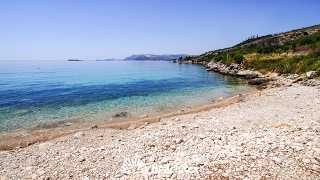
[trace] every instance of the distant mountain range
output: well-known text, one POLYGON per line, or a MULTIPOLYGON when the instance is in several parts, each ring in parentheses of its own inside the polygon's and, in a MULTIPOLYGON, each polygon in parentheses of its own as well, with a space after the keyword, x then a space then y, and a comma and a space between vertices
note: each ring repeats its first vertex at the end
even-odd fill
POLYGON ((139 54, 137 55, 133 55, 125 58, 124 60, 161 60, 168 61, 176 59, 179 59, 180 57, 184 58, 190 55, 184 54, 168 54, 162 55, 146 54, 139 54))

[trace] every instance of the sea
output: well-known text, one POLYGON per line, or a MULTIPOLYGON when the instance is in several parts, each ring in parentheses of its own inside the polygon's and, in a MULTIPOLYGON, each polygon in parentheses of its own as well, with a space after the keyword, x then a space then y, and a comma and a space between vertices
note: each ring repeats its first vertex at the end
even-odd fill
POLYGON ((36 130, 42 130, 75 124, 88 123, 95 124, 140 119, 144 117, 159 116, 176 112, 182 109, 190 109, 209 104, 221 97, 227 98, 236 94, 251 91, 252 87, 248 86, 246 81, 242 79, 221 75, 207 71, 203 65, 187 64, 181 64, 164 61, 50 61, 44 60, 26 61, 0 61, 0 137, 16 133, 29 133, 36 130))

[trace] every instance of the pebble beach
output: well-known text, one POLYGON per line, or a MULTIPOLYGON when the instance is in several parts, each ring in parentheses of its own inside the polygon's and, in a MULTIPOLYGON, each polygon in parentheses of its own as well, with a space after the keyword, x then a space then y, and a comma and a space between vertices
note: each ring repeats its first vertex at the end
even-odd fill
POLYGON ((52 139, 44 142, 36 143, 24 148, 18 148, 7 151, 0 151, 0 179, 122 179, 238 179, 308 179, 313 180, 320 179, 320 86, 304 86, 285 78, 279 78, 272 87, 246 95, 239 95, 239 100, 232 104, 203 111, 168 117, 160 118, 159 122, 151 123, 145 122, 138 125, 133 123, 126 129, 105 128, 97 127, 52 139))

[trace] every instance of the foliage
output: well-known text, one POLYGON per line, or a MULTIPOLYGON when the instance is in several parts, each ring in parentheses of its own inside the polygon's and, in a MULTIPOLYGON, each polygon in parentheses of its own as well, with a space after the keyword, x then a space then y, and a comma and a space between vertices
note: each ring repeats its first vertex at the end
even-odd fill
MULTIPOLYGON (((287 41, 285 44, 277 43, 276 35, 258 36, 251 36, 244 41, 233 47, 208 52, 197 57, 199 60, 208 62, 212 60, 229 65, 233 63, 243 64, 243 67, 256 70, 262 72, 293 73, 304 73, 308 71, 316 71, 318 76, 320 76, 320 31, 311 35, 306 31, 299 31, 303 36, 299 37, 292 41, 287 41), (264 45, 262 46, 257 43, 250 43, 263 38, 264 45), (246 58, 251 57, 249 60, 246 58)), ((291 31, 294 32, 299 32, 297 31, 291 31)))
POLYGON ((320 67, 320 50, 315 52, 308 55, 304 55, 289 57, 284 57, 276 59, 259 59, 251 61, 245 61, 244 66, 247 68, 255 70, 273 72, 282 73, 280 74, 296 73, 298 74, 307 72, 308 71, 316 71, 319 77, 320 67))
POLYGON ((194 56, 187 56, 183 59, 187 61, 195 59, 194 58, 194 56))

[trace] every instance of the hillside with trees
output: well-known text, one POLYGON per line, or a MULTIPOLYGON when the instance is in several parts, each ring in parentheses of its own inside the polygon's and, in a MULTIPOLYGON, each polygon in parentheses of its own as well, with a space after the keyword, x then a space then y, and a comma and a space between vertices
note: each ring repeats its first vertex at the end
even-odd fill
POLYGON ((203 62, 207 63, 213 60, 215 62, 220 62, 228 66, 234 63, 240 64, 242 69, 249 69, 259 71, 262 73, 273 72, 284 74, 291 74, 295 73, 300 74, 309 71, 316 71, 317 76, 320 76, 320 25, 316 25, 310 27, 298 29, 283 33, 279 33, 271 35, 261 36, 255 35, 248 38, 242 42, 232 47, 207 52, 191 60, 196 63, 203 62))

